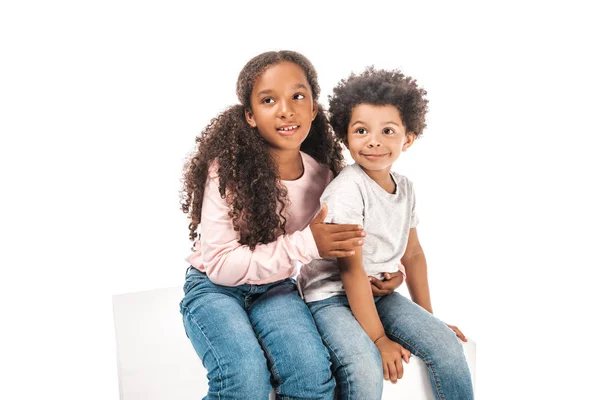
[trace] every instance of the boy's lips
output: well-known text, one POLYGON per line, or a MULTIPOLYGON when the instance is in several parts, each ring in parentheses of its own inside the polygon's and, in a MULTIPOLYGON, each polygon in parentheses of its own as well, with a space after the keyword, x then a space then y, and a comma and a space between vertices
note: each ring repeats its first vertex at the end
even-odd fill
POLYGON ((378 158, 389 155, 389 153, 381 154, 371 154, 361 153, 361 155, 367 158, 377 159, 378 158))

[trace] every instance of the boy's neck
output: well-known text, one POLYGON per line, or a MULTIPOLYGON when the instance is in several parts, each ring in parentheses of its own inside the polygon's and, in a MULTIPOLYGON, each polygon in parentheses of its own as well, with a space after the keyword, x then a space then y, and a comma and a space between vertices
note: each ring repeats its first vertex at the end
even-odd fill
POLYGON ((299 179, 304 174, 304 168, 301 155, 299 150, 285 150, 269 149, 278 167, 280 179, 283 180, 291 181, 299 179))
POLYGON ((361 166, 360 166, 363 171, 374 181, 381 187, 389 193, 391 194, 395 193, 396 189, 396 184, 391 176, 390 171, 391 171, 391 167, 380 170, 367 170, 361 166))

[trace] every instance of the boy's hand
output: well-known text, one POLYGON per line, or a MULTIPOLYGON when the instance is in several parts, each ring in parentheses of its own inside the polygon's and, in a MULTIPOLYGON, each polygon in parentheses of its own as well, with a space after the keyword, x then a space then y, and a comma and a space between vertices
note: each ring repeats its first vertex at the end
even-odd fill
POLYGON ((403 283, 404 279, 404 274, 399 271, 391 273, 385 273, 383 281, 371 276, 370 275, 369 279, 371 283, 371 288, 374 296, 380 296, 389 295, 403 283))
POLYGON ((391 340, 385 335, 375 341, 375 343, 381 355, 383 370, 383 375, 385 380, 389 380, 393 383, 397 383, 397 380, 402 378, 403 374, 403 370, 402 359, 408 364, 411 353, 399 344, 391 340))
POLYGON ((466 336, 464 335, 460 329, 455 326, 447 324, 446 324, 450 329, 454 331, 457 337, 464 342, 467 342, 466 336))
POLYGON ((360 225, 348 224, 331 224, 323 223, 327 214, 327 206, 323 204, 323 207, 310 224, 310 228, 312 233, 320 255, 323 258, 340 258, 350 256, 354 254, 354 248, 361 246, 364 242, 363 238, 366 234, 360 225))

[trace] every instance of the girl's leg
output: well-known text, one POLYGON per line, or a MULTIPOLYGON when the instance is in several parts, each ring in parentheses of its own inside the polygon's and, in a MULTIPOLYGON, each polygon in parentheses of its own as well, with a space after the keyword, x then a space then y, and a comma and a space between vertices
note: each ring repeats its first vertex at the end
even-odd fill
POLYGON ((271 390, 270 377, 265 356, 243 307, 243 296, 241 290, 216 285, 209 281, 205 274, 193 270, 186 277, 186 282, 184 286, 185 296, 180 305, 186 332, 208 372, 209 390, 205 400, 219 399, 220 400, 247 399, 266 400, 271 390))
POLYGON ((395 292, 380 299, 377 303, 378 312, 384 327, 389 338, 399 343, 412 353, 422 359, 427 367, 434 395, 437 400, 468 400, 474 397, 470 372, 467 363, 462 346, 454 332, 447 327, 444 323, 416 304, 398 293, 395 292))
POLYGON ((293 281, 286 280, 270 287, 267 292, 257 297, 248 310, 248 314, 266 354, 273 379, 278 399, 324 399, 333 400, 334 396, 335 381, 331 373, 328 353, 317 330, 313 319, 305 303, 300 297, 293 281))
POLYGON ((309 307, 324 341, 331 355, 333 371, 337 382, 338 400, 374 400, 381 399, 383 388, 383 374, 381 358, 377 348, 355 318, 350 309, 346 296, 335 296, 324 300, 309 303, 309 307))

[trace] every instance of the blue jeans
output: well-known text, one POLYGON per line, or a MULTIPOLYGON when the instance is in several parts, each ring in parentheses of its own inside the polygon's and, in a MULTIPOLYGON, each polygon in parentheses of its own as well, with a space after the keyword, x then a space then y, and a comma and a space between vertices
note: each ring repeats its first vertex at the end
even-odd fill
MULTIPOLYGON (((387 336, 423 360, 426 366, 435 398, 439 400, 470 400, 474 397, 470 373, 462 347, 454 332, 441 321, 413 302, 395 291, 389 295, 375 299, 378 312, 387 336)), ((362 328, 351 312, 346 296, 335 296, 324 300, 308 303, 318 328, 331 356, 334 374, 337 381, 339 399, 372 400, 381 398, 383 387, 383 373, 380 354, 376 346, 362 328)))
POLYGON ((317 330, 313 319, 304 301, 300 298, 294 281, 290 279, 263 285, 241 285, 234 288, 213 284, 204 273, 190 267, 187 272, 184 287, 185 295, 180 305, 185 331, 208 373, 209 391, 205 399, 225 399, 265 400, 274 386, 278 399, 333 399, 335 382, 330 369, 331 365, 327 350, 317 330))

